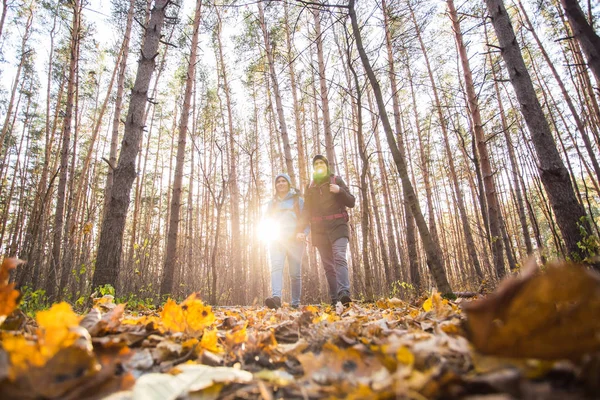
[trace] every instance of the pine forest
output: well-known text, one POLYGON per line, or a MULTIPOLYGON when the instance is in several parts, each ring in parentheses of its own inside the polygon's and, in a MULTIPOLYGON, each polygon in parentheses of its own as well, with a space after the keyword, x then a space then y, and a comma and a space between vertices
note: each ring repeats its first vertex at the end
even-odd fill
MULTIPOLYGON (((2 0, 0 15, 0 250, 5 261, 0 271, 0 324, 19 306, 23 322, 8 329, 50 347, 48 319, 63 305, 91 334, 95 360, 103 368, 123 362, 99 340, 123 331, 127 318, 156 318, 141 321, 183 348, 131 369, 159 374, 189 360, 230 370, 216 372, 211 384, 153 398, 460 398, 481 391, 464 375, 473 365, 462 364, 458 391, 448 383, 456 381, 419 366, 418 338, 407 344, 391 341, 394 331, 419 323, 420 333, 466 340, 453 329, 467 324, 465 336, 479 352, 512 358, 569 359, 578 382, 576 397, 541 396, 540 387, 501 398, 587 398, 582 393, 600 388, 576 369, 582 365, 567 354, 600 352, 600 4, 592 0, 2 0), (331 196, 354 197, 341 214, 312 216, 297 268, 288 254, 280 294, 275 295, 273 244, 282 235, 278 222, 268 218, 282 176, 296 195, 298 227, 312 205, 319 162, 326 163, 332 177, 324 178, 331 196), (586 303, 576 322, 580 343, 563 330, 541 352, 517 339, 488 343, 478 315, 513 311, 532 303, 531 317, 523 310, 518 320, 531 321, 535 315, 548 322, 563 303, 586 303), (332 288, 326 259, 316 241, 320 224, 340 222, 347 229, 348 292, 332 288), (366 377, 318 382, 328 360, 347 374, 366 377), (284 364, 287 375, 258 377, 252 366, 266 351, 272 375, 284 364), (304 332, 308 323, 335 326, 341 340, 326 343, 326 328, 304 332), (268 340, 297 344, 276 356, 266 350, 268 340), (365 359, 386 348, 394 355, 378 356, 385 378, 365 359), (93 309, 104 325, 84 323, 77 317, 93 309), (387 319, 385 328, 374 330, 365 321, 387 319), (411 379, 400 377, 400 365, 411 365, 411 379), (173 331, 197 341, 190 343, 168 337, 173 331), (411 381, 408 389, 377 382, 411 381), (415 383, 415 372, 436 389, 415 383), (194 307, 205 319, 186 319, 194 307), (558 341, 573 345, 552 353, 558 341), (505 303, 526 295, 508 311, 505 303), (294 321, 295 337, 282 321, 294 321), (464 304, 471 297, 488 305, 464 304), (300 312, 295 287, 301 283, 300 312)), ((10 398, 82 398, 75 385, 40 392, 26 388, 15 354, 23 354, 35 370, 47 377, 51 355, 40 358, 0 336, 0 391, 10 398)), ((180 367, 181 378, 195 380, 206 371, 180 367)), ((57 344, 52 356, 74 345, 67 333, 57 344)), ((126 387, 124 379, 98 393, 109 394, 126 387)), ((600 376, 600 356, 593 357, 589 368, 600 376)), ((332 244, 332 264, 340 264, 337 246, 332 244)), ((496 390, 488 393, 512 393, 489 382, 496 390)), ((148 398, 134 390, 131 398, 148 398)))

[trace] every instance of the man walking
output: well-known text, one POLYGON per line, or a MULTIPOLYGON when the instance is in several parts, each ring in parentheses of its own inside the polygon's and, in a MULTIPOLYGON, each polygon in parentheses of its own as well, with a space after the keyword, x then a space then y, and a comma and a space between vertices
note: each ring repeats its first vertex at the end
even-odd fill
POLYGON ((349 237, 348 215, 346 208, 353 208, 355 204, 355 198, 350 192, 342 178, 330 172, 328 159, 322 155, 317 155, 312 159, 313 171, 313 179, 306 189, 304 209, 297 227, 297 238, 301 240, 305 239, 304 229, 310 222, 313 245, 318 249, 328 283, 332 305, 340 301, 346 306, 351 302, 348 268, 346 254, 349 237))

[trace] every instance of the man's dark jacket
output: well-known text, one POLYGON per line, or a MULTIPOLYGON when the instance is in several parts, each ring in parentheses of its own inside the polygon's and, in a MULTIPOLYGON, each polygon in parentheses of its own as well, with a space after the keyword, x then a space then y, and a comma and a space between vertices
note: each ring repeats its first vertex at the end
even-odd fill
POLYGON ((316 246, 331 244, 336 240, 343 237, 349 237, 349 227, 346 218, 324 219, 315 222, 314 217, 320 217, 329 216, 337 214, 346 213, 346 207, 353 208, 355 204, 355 198, 349 191, 347 186, 341 177, 332 175, 329 178, 319 182, 314 181, 306 187, 303 212, 297 228, 300 233, 309 222, 311 225, 312 243, 316 246), (332 178, 340 188, 339 193, 332 193, 329 188, 332 178))

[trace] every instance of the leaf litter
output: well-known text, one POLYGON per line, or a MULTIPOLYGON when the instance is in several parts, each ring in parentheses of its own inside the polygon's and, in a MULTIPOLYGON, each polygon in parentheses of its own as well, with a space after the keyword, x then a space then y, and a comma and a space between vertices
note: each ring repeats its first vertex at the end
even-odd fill
POLYGON ((0 399, 279 399, 310 399, 327 398, 372 399, 593 399, 600 390, 600 277, 584 267, 567 264, 548 265, 542 270, 531 264, 518 276, 503 281, 495 292, 471 301, 449 301, 436 292, 414 305, 395 298, 382 299, 370 304, 354 303, 347 307, 305 305, 297 310, 286 306, 276 310, 259 307, 212 308, 195 293, 181 303, 169 299, 159 311, 131 311, 108 295, 96 300, 87 315, 77 315, 68 303, 59 303, 29 319, 17 307, 18 292, 8 281, 9 273, 20 261, 7 258, 0 268, 0 367, 0 399), (20 324, 8 323, 18 315, 20 324))

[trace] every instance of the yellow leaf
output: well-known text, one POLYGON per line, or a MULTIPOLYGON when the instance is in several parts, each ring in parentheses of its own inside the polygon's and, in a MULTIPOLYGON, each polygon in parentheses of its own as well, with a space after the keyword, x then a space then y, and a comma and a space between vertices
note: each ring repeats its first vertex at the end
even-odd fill
POLYGON ((305 307, 304 310, 305 311, 311 312, 316 314, 320 310, 316 307, 311 305, 309 305, 305 307))
POLYGON ((81 317, 74 312, 69 304, 65 302, 62 302, 54 305, 49 310, 37 312, 36 319, 39 327, 48 331, 73 327, 78 325, 81 317))
POLYGON ((196 298, 196 294, 193 293, 178 306, 174 300, 169 299, 164 306, 160 316, 164 331, 182 332, 192 336, 198 336, 202 334, 204 330, 213 324, 216 319, 210 306, 205 305, 202 301, 196 298))
POLYGON ((232 346, 238 345, 247 341, 247 332, 246 328, 247 324, 246 322, 242 328, 232 332, 227 332, 226 336, 226 340, 229 345, 232 346))
POLYGON ((183 332, 185 329, 185 318, 182 310, 173 299, 168 299, 163 308, 162 312, 160 313, 160 317, 163 327, 167 330, 171 330, 177 332, 183 332))
POLYGON ((205 330, 201 339, 200 344, 201 347, 214 353, 218 353, 222 352, 222 348, 218 343, 217 328, 210 330, 205 330))
POLYGON ((398 349, 396 353, 396 357, 398 361, 399 362, 408 366, 412 366, 414 363, 415 358, 413 354, 410 350, 404 346, 403 346, 398 349))
POLYGON ((83 332, 89 337, 86 330, 78 325, 81 317, 74 313, 68 303, 63 302, 53 305, 49 310, 37 312, 36 319, 38 325, 37 334, 37 341, 33 341, 27 340, 21 336, 9 336, 3 337, 3 347, 9 353, 11 361, 11 376, 13 377, 22 372, 28 369, 29 366, 41 367, 49 360, 61 350, 67 348, 72 345, 82 336, 83 332))
POLYGON ((422 306, 425 311, 428 312, 432 309, 433 306, 432 301, 432 297, 429 297, 423 304, 423 306, 422 306))

